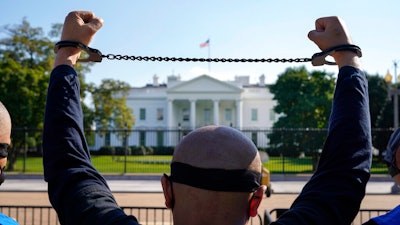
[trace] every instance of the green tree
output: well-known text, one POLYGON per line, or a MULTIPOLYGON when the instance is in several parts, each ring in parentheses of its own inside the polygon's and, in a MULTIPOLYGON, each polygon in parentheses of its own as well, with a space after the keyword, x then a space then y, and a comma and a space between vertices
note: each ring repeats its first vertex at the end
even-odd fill
POLYGON ((283 73, 279 75, 276 83, 269 88, 278 104, 274 110, 281 115, 278 120, 274 125, 273 132, 268 135, 271 148, 285 155, 296 155, 300 152, 312 153, 322 147, 326 132, 314 128, 327 128, 335 82, 332 74, 320 71, 316 71, 308 72, 304 66, 297 68, 289 68, 283 73))
MULTIPOLYGON (((50 34, 46 35, 41 27, 32 27, 28 21, 24 18, 21 24, 13 25, 7 25, 1 28, 1 33, 6 34, 0 40, 0 99, 6 106, 10 113, 13 127, 12 138, 12 147, 8 159, 8 169, 13 171, 18 154, 24 153, 26 148, 36 148, 39 152, 42 139, 40 131, 43 126, 43 119, 48 82, 53 65, 54 59, 54 43, 53 39, 60 36, 62 25, 58 24, 53 25, 50 34)), ((84 73, 88 71, 90 64, 77 65, 76 69, 80 75, 81 84, 83 88, 82 93, 83 98, 85 92, 84 73)))
MULTIPOLYGON (((1 28, 1 33, 6 34, 0 40, 0 99, 5 105, 9 111, 11 116, 13 128, 12 137, 12 147, 8 159, 8 170, 14 170, 15 163, 18 154, 22 154, 27 147, 40 149, 42 139, 40 130, 43 128, 43 119, 48 83, 54 60, 54 44, 61 35, 62 24, 53 24, 50 31, 46 36, 42 28, 38 27, 32 27, 28 21, 24 18, 21 24, 13 25, 7 25, 1 28)), ((126 105, 126 98, 130 86, 122 82, 109 80, 104 82, 97 88, 93 84, 87 85, 85 81, 85 74, 90 71, 90 67, 95 63, 79 63, 74 67, 79 75, 81 86, 82 107, 84 116, 84 126, 86 129, 90 128, 94 121, 111 124, 117 128, 132 128, 134 121, 131 110, 126 105), (98 100, 108 104, 97 103, 96 112, 85 104, 84 100, 90 91, 96 91, 93 93, 96 98, 94 102, 98 100), (120 96, 122 98, 112 99, 116 96, 120 96), (103 93, 103 97, 98 97, 103 93)))
MULTIPOLYGON (((372 75, 366 74, 367 76, 368 81, 369 99, 370 108, 371 122, 371 127, 373 128, 377 128, 384 124, 379 124, 381 120, 385 117, 390 115, 384 115, 385 109, 390 103, 390 102, 388 98, 388 91, 387 93, 388 88, 386 83, 382 77, 377 74, 376 75, 372 75)), ((387 124, 383 127, 388 127, 389 124, 387 124)))
MULTIPOLYGON (((135 120, 132 113, 132 109, 127 106, 126 101, 128 94, 129 96, 130 86, 125 82, 116 80, 108 79, 104 79, 101 84, 97 87, 93 84, 90 85, 90 93, 91 91, 94 107, 94 119, 96 122, 96 124, 100 126, 100 130, 113 129, 123 129, 130 130, 134 126, 135 120)), ((124 133, 121 133, 122 137, 126 137, 124 133)))
POLYGON ((52 66, 54 56, 53 51, 53 43, 44 34, 42 28, 32 28, 29 23, 24 19, 20 25, 10 26, 5 26, 2 30, 7 36, 0 40, 0 100, 5 104, 9 111, 11 116, 13 126, 12 141, 12 150, 9 155, 8 169, 14 169, 17 154, 23 151, 28 143, 34 145, 29 147, 40 146, 41 140, 41 133, 26 129, 29 128, 42 129, 43 121, 44 107, 48 82, 49 72, 52 66))

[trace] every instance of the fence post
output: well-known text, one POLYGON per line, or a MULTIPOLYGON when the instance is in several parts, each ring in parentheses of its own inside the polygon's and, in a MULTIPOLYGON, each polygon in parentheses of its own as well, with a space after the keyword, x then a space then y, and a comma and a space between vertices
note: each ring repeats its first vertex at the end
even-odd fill
POLYGON ((284 158, 285 150, 284 152, 285 145, 283 144, 284 142, 284 133, 285 128, 281 128, 281 136, 282 148, 281 152, 282 162, 282 174, 285 174, 285 156, 284 158))
POLYGON ((26 171, 26 167, 27 153, 27 127, 24 127, 24 148, 23 163, 23 173, 27 172, 26 171))
POLYGON ((124 133, 125 143, 125 149, 124 164, 124 174, 128 173, 127 172, 127 157, 128 141, 128 132, 126 128, 124 133))
POLYGON ((178 123, 178 144, 180 142, 181 138, 181 129, 182 131, 181 125, 182 124, 178 123))

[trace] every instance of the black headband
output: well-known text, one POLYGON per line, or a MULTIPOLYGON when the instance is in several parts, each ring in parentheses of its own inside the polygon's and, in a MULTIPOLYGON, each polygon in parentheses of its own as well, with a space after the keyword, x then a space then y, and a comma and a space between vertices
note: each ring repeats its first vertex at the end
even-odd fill
POLYGON ((171 165, 171 173, 170 180, 174 182, 183 184, 198 188, 216 191, 233 192, 255 192, 260 185, 261 177, 261 173, 255 171, 244 169, 228 170, 224 169, 204 168, 195 167, 184 163, 178 162, 173 162, 171 165))
POLYGON ((9 146, 9 144, 4 143, 0 143, 0 158, 4 158, 8 156, 8 152, 7 150, 9 146))

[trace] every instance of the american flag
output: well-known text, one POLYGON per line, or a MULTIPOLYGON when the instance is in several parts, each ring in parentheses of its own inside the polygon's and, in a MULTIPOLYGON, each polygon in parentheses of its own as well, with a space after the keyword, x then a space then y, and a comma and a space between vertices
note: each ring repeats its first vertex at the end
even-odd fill
POLYGON ((210 43, 209 38, 208 40, 200 44, 200 48, 207 47, 209 46, 209 41, 210 43))

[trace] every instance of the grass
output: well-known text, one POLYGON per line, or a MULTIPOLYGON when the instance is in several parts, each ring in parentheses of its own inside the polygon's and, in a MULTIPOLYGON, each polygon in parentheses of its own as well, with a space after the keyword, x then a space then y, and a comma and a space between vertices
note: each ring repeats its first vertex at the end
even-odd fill
POLYGON ((125 161, 125 156, 92 156, 92 161, 96 168, 102 173, 169 173, 170 168, 169 166, 172 156, 127 156, 125 161))
MULTIPOLYGON (((127 156, 125 161, 125 156, 101 156, 93 155, 92 158, 93 165, 103 174, 141 173, 156 173, 154 174, 170 173, 170 168, 169 166, 172 156, 127 156)), ((313 169, 313 166, 311 157, 298 158, 280 157, 270 157, 269 161, 263 163, 265 167, 269 169, 272 174, 292 173, 290 174, 312 173, 313 169)), ((24 163, 24 158, 18 158, 16 166, 15 172, 36 173, 43 174, 42 157, 28 157, 24 163)), ((374 158, 371 171, 374 174, 387 174, 387 170, 386 165, 380 162, 374 158)))

